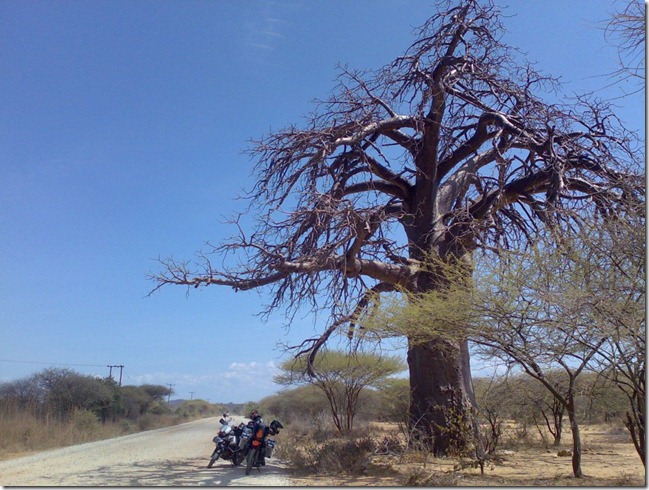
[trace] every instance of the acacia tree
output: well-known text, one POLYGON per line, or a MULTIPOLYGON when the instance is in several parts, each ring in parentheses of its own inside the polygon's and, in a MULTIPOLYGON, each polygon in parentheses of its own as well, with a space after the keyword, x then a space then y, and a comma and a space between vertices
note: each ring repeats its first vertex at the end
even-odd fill
POLYGON ((404 370, 405 366, 399 358, 382 356, 375 354, 358 352, 352 355, 338 351, 327 351, 321 350, 314 360, 312 374, 307 374, 303 363, 287 359, 280 366, 281 374, 275 376, 274 381, 282 385, 309 384, 315 386, 324 393, 329 403, 334 423, 339 432, 348 432, 352 430, 360 395, 365 388, 376 385, 387 378, 404 370))
MULTIPOLYGON (((500 13, 491 0, 438 1, 439 11, 416 32, 416 40, 400 57, 373 73, 342 69, 332 97, 319 103, 304 127, 291 126, 256 141, 251 151, 258 180, 248 196, 259 220, 252 231, 240 229, 238 236, 201 254, 195 262, 163 260, 162 271, 153 275, 157 288, 169 283, 197 287, 220 284, 239 290, 267 287, 270 299, 262 314, 284 307, 289 322, 301 307, 328 313, 330 321, 322 333, 294 347, 294 354, 311 360, 333 334, 345 328, 350 338, 357 334, 354 318, 388 292, 400 289, 416 294, 445 287, 445 277, 422 265, 431 254, 446 262, 464 264, 470 278, 472 253, 481 247, 522 243, 550 222, 576 220, 575 209, 595 205, 609 211, 623 196, 631 196, 633 183, 621 165, 632 158, 628 136, 605 103, 578 98, 568 105, 545 103, 539 96, 555 87, 555 79, 539 74, 501 41, 500 13), (233 253, 240 262, 214 266, 215 260, 233 253)), ((468 343, 464 337, 433 336, 425 342, 410 342, 408 349, 411 395, 410 420, 422 430, 436 454, 444 454, 449 445, 444 414, 431 407, 469 406, 475 400, 471 386, 468 343)))
MULTIPOLYGON (((563 421, 566 408, 557 398, 542 385, 533 381, 530 383, 529 377, 525 376, 525 378, 519 377, 518 382, 518 388, 527 399, 526 403, 530 408, 529 415, 542 438, 545 439, 545 433, 543 428, 549 432, 553 439, 553 446, 560 446, 562 440, 563 428, 563 421), (539 415, 542 420, 542 422, 539 421, 539 415)), ((562 392, 566 391, 567 380, 561 371, 551 372, 545 374, 547 381, 553 385, 557 391, 562 392)))
POLYGON ((493 274, 483 274, 472 303, 474 327, 471 337, 479 344, 483 355, 501 357, 512 361, 548 389, 565 410, 569 418, 573 440, 573 472, 576 477, 581 476, 580 460, 581 448, 575 401, 577 377, 587 368, 595 369, 599 374, 608 376, 627 394, 630 403, 627 424, 639 454, 644 459, 644 443, 639 441, 638 434, 644 436, 645 330, 646 312, 644 234, 644 205, 639 205, 634 212, 603 219, 592 218, 591 224, 584 224, 578 234, 557 241, 541 240, 523 255, 504 254, 492 270, 493 274), (553 383, 548 370, 553 366, 559 366, 567 378, 563 386, 553 383))
MULTIPOLYGON (((592 298, 588 306, 596 320, 590 328, 606 341, 598 347, 598 354, 593 360, 593 371, 613 382, 624 394, 629 403, 625 423, 640 458, 645 465, 646 371, 646 224, 645 208, 642 204, 622 219, 608 220, 586 228, 587 233, 582 233, 578 242, 579 253, 572 253, 572 258, 582 266, 590 263, 588 283, 583 285, 585 293, 592 298)), ((578 337, 586 349, 594 348, 592 337, 578 337)))
POLYGON ((473 331, 471 336, 478 346, 480 355, 490 359, 495 357, 518 367, 546 388, 567 413, 573 442, 572 465, 574 477, 581 477, 581 440, 576 405, 577 379, 598 354, 607 336, 593 326, 597 319, 592 307, 592 291, 586 287, 591 281, 592 269, 586 264, 573 260, 573 253, 580 254, 564 241, 558 247, 547 240, 542 240, 523 254, 505 254, 490 264, 489 272, 482 272, 480 284, 473 299, 473 331), (563 372, 566 380, 558 384, 551 374, 557 368, 563 372))

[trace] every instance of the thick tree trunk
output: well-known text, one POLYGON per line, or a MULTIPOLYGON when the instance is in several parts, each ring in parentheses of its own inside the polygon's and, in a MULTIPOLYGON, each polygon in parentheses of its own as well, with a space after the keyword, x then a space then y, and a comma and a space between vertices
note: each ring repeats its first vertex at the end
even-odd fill
POLYGON ((415 437, 426 444, 437 456, 444 456, 451 447, 462 446, 472 433, 463 429, 455 423, 464 420, 470 424, 470 408, 475 405, 475 396, 472 388, 468 345, 467 341, 451 341, 443 339, 435 339, 423 344, 410 345, 408 352, 408 361, 410 373, 411 402, 410 413, 411 428, 415 437))
MULTIPOLYGON (((413 436, 437 456, 444 456, 453 448, 462 449, 470 437, 474 437, 474 427, 458 427, 458 417, 471 425, 473 414, 472 408, 476 406, 471 377, 468 341, 459 336, 454 339, 450 336, 434 338, 424 343, 409 342, 407 358, 410 377, 410 427, 413 436)), ((445 268, 454 264, 464 270, 466 280, 470 282, 473 268, 471 252, 466 249, 460 240, 440 241, 433 245, 430 240, 436 233, 430 227, 430 220, 421 218, 413 227, 405 227, 410 244, 410 257, 428 264, 429 270, 418 277, 416 287, 418 293, 444 288, 448 280, 457 280, 457 276, 449 278, 445 268), (429 253, 441 260, 440 264, 432 263, 429 253)), ((423 211, 420 216, 433 215, 423 211)))

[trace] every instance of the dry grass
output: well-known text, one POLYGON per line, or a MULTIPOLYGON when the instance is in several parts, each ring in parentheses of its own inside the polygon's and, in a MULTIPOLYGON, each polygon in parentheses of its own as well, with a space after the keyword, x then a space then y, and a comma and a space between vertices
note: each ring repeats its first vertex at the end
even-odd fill
MULTIPOLYGON (((583 446, 582 467, 585 476, 579 479, 572 477, 571 458, 557 456, 560 449, 570 449, 571 443, 569 431, 565 434, 563 444, 558 448, 550 446, 537 434, 523 431, 514 424, 509 424, 504 436, 505 445, 497 453, 497 457, 486 463, 484 475, 476 468, 456 457, 434 458, 428 453, 417 451, 405 451, 404 446, 395 440, 395 433, 399 433, 395 424, 372 424, 371 434, 374 440, 374 451, 365 454, 366 460, 362 471, 332 472, 313 471, 313 466, 293 464, 297 471, 291 477, 296 486, 404 486, 408 487, 425 486, 429 487, 472 486, 612 486, 645 486, 645 470, 629 438, 619 426, 605 425, 587 426, 582 428, 582 442, 583 446), (382 441, 387 439, 391 441, 386 448, 382 441)), ((282 446, 296 444, 296 454, 312 445, 301 431, 296 439, 289 442, 288 437, 282 439, 282 446)), ((332 452, 339 458, 347 458, 351 452, 332 452)), ((288 426, 284 434, 289 436, 293 429, 288 426)))
POLYGON ((109 424, 103 425, 96 421, 96 417, 92 414, 90 419, 85 412, 78 412, 68 421, 62 421, 51 417, 39 418, 27 412, 19 415, 3 413, 0 417, 0 460, 20 454, 24 454, 39 450, 50 449, 117 436, 123 434, 122 428, 109 424))
POLYGON ((175 425, 189 420, 173 415, 146 415, 134 422, 126 420, 114 422, 108 421, 102 424, 92 412, 80 410, 74 413, 66 420, 48 416, 39 417, 28 411, 10 410, 0 411, 0 460, 8 459, 38 451, 57 448, 116 437, 130 433, 175 425))

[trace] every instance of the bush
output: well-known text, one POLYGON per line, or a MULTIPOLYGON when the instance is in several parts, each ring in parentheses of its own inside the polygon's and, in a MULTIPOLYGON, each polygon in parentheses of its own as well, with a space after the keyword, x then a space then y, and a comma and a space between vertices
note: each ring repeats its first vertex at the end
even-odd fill
POLYGON ((144 414, 137 419, 137 426, 139 431, 144 431, 153 429, 157 427, 157 422, 158 416, 151 414, 144 414))
POLYGON ((186 419, 193 419, 202 418, 219 415, 223 411, 219 411, 219 407, 200 399, 194 400, 186 401, 179 405, 175 412, 177 415, 186 419))
POLYGON ((291 436, 283 438, 282 445, 278 445, 278 456, 289 460, 297 470, 311 474, 345 474, 356 475, 365 474, 369 464, 369 459, 375 447, 374 441, 368 437, 360 438, 355 438, 348 436, 342 437, 331 432, 329 438, 323 442, 320 442, 312 436, 302 434, 291 431, 291 436))
POLYGON ((121 429, 125 434, 129 434, 134 432, 137 430, 135 424, 131 421, 127 419, 121 421, 121 429))
POLYGON ((72 413, 71 420, 73 426, 75 430, 85 435, 91 435, 99 431, 101 427, 100 423, 97 417, 93 412, 86 410, 77 410, 72 413))
POLYGON ((318 473, 331 473, 364 474, 369 464, 369 457, 373 452, 375 444, 371 439, 366 437, 362 439, 344 440, 335 439, 328 441, 323 444, 318 452, 318 473))
POLYGON ((457 486, 458 484, 456 476, 452 474, 440 473, 435 472, 431 473, 421 470, 416 470, 405 478, 404 485, 406 487, 444 487, 457 486))

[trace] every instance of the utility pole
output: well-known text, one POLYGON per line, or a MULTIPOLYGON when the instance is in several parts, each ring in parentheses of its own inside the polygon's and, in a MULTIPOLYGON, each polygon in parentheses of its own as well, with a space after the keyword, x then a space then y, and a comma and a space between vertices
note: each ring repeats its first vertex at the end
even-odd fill
POLYGON ((112 369, 115 368, 120 368, 119 385, 121 388, 122 380, 122 371, 124 367, 124 365, 109 365, 107 366, 109 369, 109 379, 111 380, 113 379, 112 374, 112 369))
POLYGON ((172 391, 172 387, 176 385, 174 384, 168 384, 169 388, 168 399, 168 406, 170 403, 170 396, 172 391))
POLYGON ((122 371, 124 367, 124 365, 119 365, 118 367, 120 368, 119 385, 120 388, 122 384, 122 371))
POLYGON ((195 392, 193 391, 191 392, 190 393, 190 400, 193 400, 193 395, 195 392))

